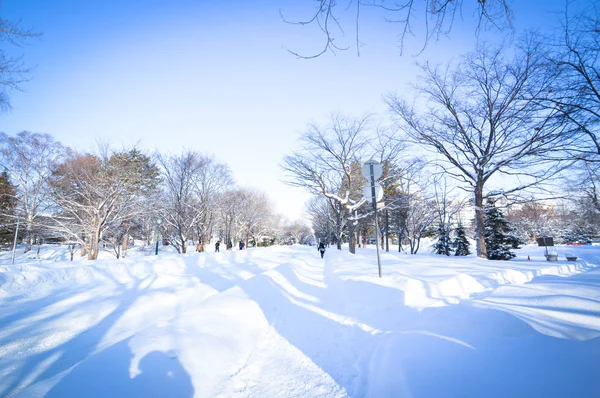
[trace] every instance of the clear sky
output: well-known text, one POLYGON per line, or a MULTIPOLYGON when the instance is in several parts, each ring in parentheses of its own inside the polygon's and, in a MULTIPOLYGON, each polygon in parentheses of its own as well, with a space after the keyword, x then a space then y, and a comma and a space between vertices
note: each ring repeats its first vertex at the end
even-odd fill
MULTIPOLYGON (((417 75, 416 61, 441 61, 452 58, 472 49, 475 42, 472 23, 458 24, 449 37, 431 45, 416 58, 411 57, 422 43, 421 37, 412 38, 405 56, 398 56, 394 26, 384 23, 379 15, 365 14, 361 27, 363 46, 360 58, 352 51, 326 55, 313 60, 296 59, 285 48, 310 53, 318 50, 323 38, 312 29, 287 25, 280 19, 279 8, 291 18, 308 15, 314 2, 310 0, 167 1, 138 0, 1 0, 0 11, 1 18, 22 19, 24 25, 44 34, 21 50, 27 64, 35 66, 31 81, 24 85, 26 92, 12 93, 13 112, 0 114, 0 130, 10 134, 25 130, 51 134, 64 144, 80 150, 90 149, 99 138, 119 147, 138 143, 145 149, 176 153, 186 148, 210 154, 231 167, 239 185, 259 188, 269 193, 279 211, 291 218, 301 217, 307 195, 301 189, 285 186, 279 165, 283 157, 298 148, 297 139, 309 121, 319 122, 336 111, 358 116, 373 112, 385 118, 386 108, 381 98, 385 93, 407 91, 417 75)), ((513 5, 516 29, 540 27, 556 21, 557 16, 550 13, 564 7, 564 1, 534 0, 513 5)))

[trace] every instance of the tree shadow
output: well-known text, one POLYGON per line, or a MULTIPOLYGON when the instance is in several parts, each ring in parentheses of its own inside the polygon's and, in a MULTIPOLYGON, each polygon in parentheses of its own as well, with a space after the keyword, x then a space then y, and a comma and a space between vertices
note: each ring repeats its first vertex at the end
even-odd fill
POLYGON ((265 268, 248 258, 245 252, 237 251, 232 258, 222 258, 218 261, 207 266, 205 262, 207 257, 206 253, 200 254, 201 262, 196 256, 191 256, 185 259, 186 272, 198 278, 199 282, 210 286, 219 292, 222 292, 230 288, 235 286, 239 283, 268 271, 274 267, 265 268), (247 278, 241 277, 239 273, 241 267, 246 274, 253 275, 247 278))
POLYGON ((600 381, 594 374, 600 362, 600 339, 581 341, 561 339, 538 333, 530 325, 507 313, 491 309, 478 309, 468 303, 438 308, 425 309, 422 316, 415 324, 413 335, 405 339, 392 339, 391 353, 411 365, 407 369, 407 378, 410 382, 415 397, 482 397, 596 397, 600 388, 600 381), (448 337, 467 343, 471 348, 457 346, 448 341, 448 337), (442 339, 427 338, 433 334, 446 337, 442 339))
POLYGON ((19 301, 14 299, 10 301, 1 300, 0 302, 8 304, 6 310, 6 314, 0 318, 0 324, 4 328, 13 324, 13 323, 41 312, 43 308, 51 306, 73 295, 73 290, 66 288, 54 291, 50 294, 30 300, 25 300, 21 298, 19 301), (10 312, 11 306, 17 309, 16 311, 10 312))
POLYGON ((403 306, 401 293, 392 288, 360 281, 336 281, 328 278, 328 286, 343 285, 344 293, 328 291, 300 281, 286 266, 276 269, 288 280, 283 284, 265 274, 239 284, 249 297, 258 303, 270 324, 283 337, 334 379, 351 396, 472 397, 597 397, 600 381, 594 374, 600 362, 600 338, 584 342, 554 338, 537 332, 526 323, 509 314, 491 309, 482 309, 466 304, 416 310, 403 306), (351 297, 361 305, 343 305, 351 297), (302 295, 313 297, 317 300, 306 300, 302 295), (288 282, 298 291, 291 291, 288 282), (381 305, 385 300, 391 305, 381 305))
POLYGON ((91 398, 122 397, 151 397, 164 398, 171 397, 182 398, 193 397, 194 389, 189 375, 182 366, 177 357, 171 353, 167 353, 160 351, 153 351, 145 355, 139 362, 137 369, 132 369, 132 362, 133 356, 128 346, 130 338, 121 341, 86 359, 77 365, 56 384, 44 397, 49 398, 87 397, 91 398))
MULTIPOLYGON (((584 341, 558 339, 538 333, 526 323, 510 314, 492 309, 477 308, 467 302, 461 304, 418 311, 405 305, 404 293, 397 289, 361 280, 340 280, 325 262, 325 266, 307 264, 300 271, 291 263, 281 265, 270 272, 253 263, 255 276, 245 280, 234 273, 225 275, 207 267, 189 267, 189 273, 219 291, 238 285, 259 306, 272 328, 326 373, 351 396, 436 397, 597 397, 600 381, 595 374, 600 361, 600 338, 584 341)), ((32 367, 56 354, 61 357, 33 380, 41 380, 67 373, 50 392, 49 397, 102 396, 190 396, 194 392, 187 374, 173 356, 155 351, 148 355, 147 365, 140 364, 140 375, 130 376, 131 353, 125 340, 95 354, 101 338, 149 284, 138 281, 133 289, 122 290, 120 306, 89 331, 50 351, 28 360, 29 367, 18 376, 21 381, 34 372, 32 367)), ((20 382, 0 393, 13 390, 20 382)))
MULTIPOLYGON (((57 375, 83 360, 96 351, 103 338, 122 316, 131 305, 152 285, 153 277, 148 277, 143 279, 137 279, 133 287, 122 286, 116 297, 120 300, 117 306, 101 320, 93 326, 81 332, 72 338, 52 348, 18 359, 24 363, 8 377, 9 381, 4 381, 0 389, 0 394, 10 394, 35 383, 57 375), (39 370, 40 364, 51 363, 45 368, 39 370)), ((29 329, 35 329, 36 324, 43 324, 46 320, 42 319, 29 325, 29 329)), ((111 299, 116 298, 112 295, 111 299)))

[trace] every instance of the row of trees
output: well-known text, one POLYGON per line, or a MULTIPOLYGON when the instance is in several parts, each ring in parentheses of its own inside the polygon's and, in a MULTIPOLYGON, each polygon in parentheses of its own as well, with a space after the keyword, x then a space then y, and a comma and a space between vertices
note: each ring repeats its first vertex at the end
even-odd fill
MULTIPOLYGON (((562 28, 550 37, 527 37, 514 46, 479 46, 476 50, 445 66, 437 66, 425 63, 413 97, 407 98, 392 93, 385 97, 394 123, 390 129, 373 126, 368 117, 354 118, 336 115, 324 126, 310 125, 302 137, 303 149, 285 158, 283 164, 291 185, 303 186, 318 197, 309 206, 316 233, 328 236, 340 247, 345 235, 352 253, 361 233, 371 224, 371 210, 361 198, 364 182, 360 170, 365 159, 374 158, 383 163, 384 173, 381 179, 386 207, 380 213, 383 237, 392 235, 414 253, 418 250, 420 238, 433 226, 444 240, 467 206, 473 212, 464 222, 473 221, 477 256, 494 257, 488 253, 484 208, 486 200, 499 201, 509 212, 516 213, 526 205, 562 206, 570 216, 561 236, 572 234, 581 228, 582 220, 597 220, 600 209, 597 190, 600 160, 598 129, 600 125, 600 15, 595 7, 571 18, 566 17, 562 28)), ((587 227, 588 236, 598 234, 598 222, 587 227)))
POLYGON ((273 212, 273 206, 262 191, 236 186, 229 167, 209 156, 191 151, 173 155, 156 154, 149 156, 136 148, 117 150, 102 145, 94 152, 78 152, 65 147, 47 134, 21 132, 14 137, 0 132, 0 163, 4 170, 0 175, 0 239, 5 243, 12 242, 18 218, 21 225, 21 236, 28 252, 34 244, 47 240, 68 242, 72 248, 81 247, 82 253, 92 260, 96 259, 102 248, 109 247, 119 257, 126 254, 129 245, 133 238, 149 243, 157 238, 158 233, 181 253, 186 253, 189 241, 209 243, 211 239, 219 239, 229 248, 241 240, 258 244, 268 241, 308 243, 312 238, 311 230, 300 223, 289 223, 273 212))

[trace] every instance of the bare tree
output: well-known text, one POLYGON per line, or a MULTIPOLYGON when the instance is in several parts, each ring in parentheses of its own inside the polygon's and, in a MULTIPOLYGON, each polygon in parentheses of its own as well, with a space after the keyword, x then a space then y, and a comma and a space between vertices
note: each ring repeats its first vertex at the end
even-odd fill
MULTIPOLYGON (((389 128, 378 129, 376 138, 371 145, 374 155, 382 166, 382 176, 378 181, 383 190, 383 201, 385 206, 379 213, 383 221, 378 223, 383 231, 381 235, 385 245, 385 250, 389 252, 390 222, 390 212, 397 208, 399 204, 398 202, 399 190, 404 171, 402 164, 406 159, 406 155, 407 145, 405 141, 396 137, 395 132, 389 128)), ((363 209, 368 212, 372 209, 363 209)))
POLYGON ((218 206, 220 212, 220 216, 218 220, 219 235, 221 240, 225 243, 227 249, 232 249, 234 244, 240 241, 244 241, 247 247, 249 239, 252 239, 257 246, 263 238, 268 237, 272 239, 279 240, 281 233, 281 217, 273 212, 273 206, 265 193, 254 189, 248 188, 238 187, 228 191, 224 192, 219 199, 218 206))
POLYGON ((306 206, 307 212, 310 216, 313 230, 318 243, 322 242, 328 246, 332 241, 332 238, 337 228, 336 224, 337 218, 331 208, 329 201, 322 196, 315 196, 309 200, 306 206))
POLYGON ((224 243, 227 250, 233 249, 233 240, 242 232, 242 228, 240 224, 240 214, 242 211, 243 202, 245 201, 245 192, 239 190, 235 186, 231 189, 222 193, 219 197, 217 205, 219 212, 218 227, 219 225, 219 239, 224 243))
MULTIPOLYGON (((28 81, 28 76, 30 69, 26 67, 21 56, 12 56, 6 51, 6 47, 2 46, 0 49, 0 111, 5 111, 10 109, 10 92, 14 90, 22 91, 22 84, 28 81)), ((28 29, 22 27, 20 21, 12 21, 0 18, 0 42, 10 44, 14 46, 20 47, 25 44, 25 40, 40 36, 40 34, 28 29)))
POLYGON ((283 243, 285 239, 285 217, 278 213, 273 213, 269 219, 267 223, 261 224, 262 228, 259 232, 258 239, 262 237, 264 242, 265 238, 270 237, 272 243, 283 243))
POLYGON ((166 226, 173 232, 167 237, 179 253, 186 253, 188 240, 192 238, 195 231, 207 235, 209 228, 207 221, 211 220, 211 213, 214 209, 214 199, 228 186, 232 183, 231 174, 228 167, 218 163, 211 158, 194 152, 186 152, 178 156, 163 156, 157 153, 157 159, 162 169, 164 184, 164 194, 162 212, 166 226))
MULTIPOLYGON (((421 186, 426 185, 423 181, 427 167, 427 163, 423 158, 411 156, 408 157, 404 156, 393 161, 384 161, 382 184, 384 191, 384 196, 385 206, 383 210, 384 216, 384 223, 379 224, 384 226, 384 231, 386 235, 395 235, 399 244, 398 251, 402 252, 402 245, 406 238, 408 214, 410 199, 410 195, 421 190, 421 186)), ((386 251, 390 247, 386 244, 386 251)))
POLYGON ((393 199, 389 204, 392 224, 398 239, 399 251, 402 251, 403 241, 408 243, 412 255, 419 251, 421 238, 428 232, 435 221, 437 213, 434 195, 426 189, 433 183, 426 162, 420 158, 404 159, 400 166, 402 171, 397 175, 395 191, 393 199))
POLYGON ((434 202, 432 197, 423 191, 418 191, 404 196, 403 199, 403 206, 405 206, 406 219, 404 225, 404 237, 408 240, 410 248, 411 254, 416 254, 420 247, 421 238, 430 230, 438 215, 436 211, 434 202))
POLYGON ((559 123, 565 123, 569 125, 568 131, 577 138, 572 145, 566 148, 569 157, 589 161, 600 161, 600 137, 598 132, 600 127, 600 6, 594 4, 573 15, 569 14, 568 2, 561 30, 550 37, 543 37, 540 41, 544 44, 548 43, 549 74, 555 74, 559 76, 541 98, 550 109, 556 110, 559 123))
POLYGON ((402 130, 416 142, 438 154, 445 172, 463 184, 463 188, 474 195, 476 230, 477 256, 487 258, 483 230, 483 202, 485 197, 499 195, 508 196, 528 188, 532 188, 550 180, 557 171, 556 165, 545 157, 551 151, 559 149, 562 143, 561 126, 553 123, 556 112, 545 108, 539 104, 540 93, 546 93, 554 84, 554 76, 546 74, 546 65, 536 47, 515 48, 515 55, 511 57, 501 48, 482 48, 464 57, 458 65, 444 69, 427 64, 422 67, 424 75, 416 89, 428 101, 419 108, 396 96, 388 96, 387 101, 402 130), (494 191, 485 189, 491 178, 497 175, 507 178, 514 184, 512 188, 494 191))
POLYGON ((466 2, 462 0, 398 0, 391 2, 383 0, 352 0, 341 5, 335 0, 317 0, 313 11, 307 18, 294 21, 287 18, 280 12, 282 18, 285 22, 302 26, 315 26, 323 33, 324 43, 320 49, 309 55, 302 55, 296 52, 287 50, 292 54, 300 58, 315 58, 327 52, 333 52, 347 50, 352 46, 338 43, 339 36, 345 37, 345 30, 342 16, 346 12, 350 14, 350 25, 354 32, 354 46, 358 56, 362 45, 360 38, 360 19, 365 11, 376 9, 384 12, 386 21, 399 26, 398 40, 401 54, 403 50, 406 37, 415 35, 414 25, 416 21, 424 25, 425 35, 423 42, 424 49, 432 38, 436 40, 441 36, 450 33, 458 16, 462 17, 464 12, 474 14, 478 21, 476 33, 482 28, 492 26, 500 30, 511 26, 511 11, 507 0, 470 0, 466 2))
POLYGON ((240 188, 237 194, 241 199, 240 208, 237 213, 238 217, 237 223, 239 226, 238 236, 236 236, 236 240, 244 240, 247 246, 249 236, 255 238, 255 241, 269 229, 271 219, 273 215, 273 206, 265 193, 252 189, 244 188, 240 188))
POLYGON ((86 250, 89 260, 97 259, 101 246, 101 235, 110 227, 114 228, 126 221, 151 211, 154 202, 148 200, 157 187, 159 171, 149 158, 136 149, 126 151, 109 153, 103 151, 99 155, 70 153, 66 160, 57 166, 50 179, 53 201, 56 207, 47 228, 60 233, 65 237, 81 244, 86 250))
POLYGON ((459 199, 455 192, 456 187, 451 186, 445 174, 442 173, 438 174, 434 174, 432 178, 433 196, 433 201, 437 215, 437 224, 438 240, 434 247, 437 254, 443 254, 449 256, 451 251, 450 237, 453 225, 455 215, 461 211, 464 205, 463 201, 459 199))
POLYGON ((517 236, 527 242, 534 242, 538 236, 560 236, 560 221, 557 215, 555 206, 549 203, 542 203, 534 198, 531 201, 518 205, 508 207, 506 213, 506 219, 513 228, 517 236))
POLYGON ((289 178, 286 182, 290 185, 303 187, 313 194, 322 196, 326 199, 335 218, 335 235, 337 243, 337 248, 341 250, 342 238, 342 233, 345 226, 349 228, 350 243, 349 248, 350 252, 355 253, 354 223, 348 223, 348 218, 352 213, 366 202, 362 197, 361 188, 364 182, 361 172, 362 165, 361 160, 365 154, 369 137, 367 129, 368 117, 357 119, 334 115, 329 125, 325 127, 310 125, 307 132, 302 136, 303 150, 290 156, 286 156, 282 166, 289 178))
POLYGON ((307 244, 313 240, 313 233, 310 227, 301 221, 293 221, 295 222, 290 222, 285 225, 285 234, 297 244, 307 244))
POLYGON ((49 135, 23 131, 15 136, 9 136, 4 133, 0 133, 0 165, 5 169, 16 186, 17 214, 21 216, 25 231, 26 252, 30 250, 35 238, 36 223, 40 215, 49 209, 50 203, 49 199, 50 193, 48 182, 52 172, 64 154, 64 147, 49 135))

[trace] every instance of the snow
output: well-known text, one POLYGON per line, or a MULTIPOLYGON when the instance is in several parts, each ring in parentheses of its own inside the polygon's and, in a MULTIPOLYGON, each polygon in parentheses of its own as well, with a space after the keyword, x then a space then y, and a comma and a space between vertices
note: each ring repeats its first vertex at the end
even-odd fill
POLYGON ((358 249, 356 256, 330 247, 322 260, 315 248, 295 245, 217 253, 188 253, 182 256, 162 247, 157 257, 142 248, 131 250, 126 259, 116 259, 106 253, 95 262, 78 259, 71 263, 63 246, 42 247, 39 259, 19 253, 16 266, 10 266, 10 253, 0 253, 0 396, 45 397, 280 397, 386 397, 597 397, 600 384, 595 372, 600 362, 600 249, 596 247, 558 247, 559 262, 546 262, 541 247, 525 246, 512 261, 487 261, 473 257, 444 257, 425 253, 414 255, 382 251, 383 278, 378 278, 374 247, 358 249), (564 255, 567 251, 579 257, 577 262, 567 262, 564 255))

